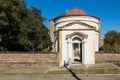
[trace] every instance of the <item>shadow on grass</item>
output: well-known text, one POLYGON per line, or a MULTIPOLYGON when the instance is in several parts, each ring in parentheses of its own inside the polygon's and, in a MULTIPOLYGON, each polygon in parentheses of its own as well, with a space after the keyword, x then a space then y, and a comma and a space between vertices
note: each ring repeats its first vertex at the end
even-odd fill
POLYGON ((71 69, 67 68, 67 66, 64 67, 71 73, 74 78, 76 78, 76 80, 81 80, 71 69))
POLYGON ((120 67, 120 62, 118 63, 114 63, 116 66, 120 67))

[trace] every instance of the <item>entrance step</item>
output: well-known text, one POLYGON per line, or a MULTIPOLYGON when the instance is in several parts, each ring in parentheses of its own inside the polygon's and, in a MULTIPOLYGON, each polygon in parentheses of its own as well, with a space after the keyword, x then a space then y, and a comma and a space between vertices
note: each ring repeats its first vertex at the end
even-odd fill
POLYGON ((68 67, 71 69, 76 70, 81 69, 85 69, 87 67, 85 65, 81 64, 72 64, 68 67))
POLYGON ((83 64, 79 61, 75 61, 71 64, 83 64))

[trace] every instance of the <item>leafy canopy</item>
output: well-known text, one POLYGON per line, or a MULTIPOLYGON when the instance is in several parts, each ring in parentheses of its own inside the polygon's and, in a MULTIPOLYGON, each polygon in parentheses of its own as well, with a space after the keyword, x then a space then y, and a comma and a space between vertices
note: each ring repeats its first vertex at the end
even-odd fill
POLYGON ((112 31, 108 31, 105 35, 103 48, 105 52, 120 52, 120 32, 118 32, 115 30, 110 30, 112 31))
POLYGON ((42 51, 42 50, 50 47, 51 45, 50 36, 49 38, 48 30, 43 23, 45 19, 46 18, 42 17, 41 12, 40 10, 34 7, 33 7, 30 9, 29 10, 26 6, 26 2, 23 0, 0 0, 0 34, 1 40, 0 45, 3 50, 21 50, 34 51, 38 51, 36 50, 42 51))

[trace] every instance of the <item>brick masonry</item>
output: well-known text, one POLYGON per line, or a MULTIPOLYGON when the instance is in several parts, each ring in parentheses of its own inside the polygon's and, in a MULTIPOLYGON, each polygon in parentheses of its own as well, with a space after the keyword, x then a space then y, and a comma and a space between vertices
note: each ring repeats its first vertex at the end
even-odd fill
POLYGON ((98 63, 114 63, 120 65, 120 53, 96 53, 95 56, 95 62, 98 63))
MULTIPOLYGON (((23 53, 25 52, 20 53, 16 52, 12 53, 1 52, 0 55, 0 67, 58 67, 59 65, 59 54, 57 53, 50 53, 44 54, 46 53, 23 53)), ((120 66, 120 54, 112 53, 96 53, 95 56, 95 62, 98 63, 112 63, 119 64, 120 66)))
POLYGON ((0 53, 0 66, 3 67, 3 66, 10 67, 49 67, 58 66, 59 65, 58 60, 59 62, 59 55, 56 53, 46 53, 48 54, 40 53, 11 53, 13 54, 9 53, 5 54, 7 53, 0 53))

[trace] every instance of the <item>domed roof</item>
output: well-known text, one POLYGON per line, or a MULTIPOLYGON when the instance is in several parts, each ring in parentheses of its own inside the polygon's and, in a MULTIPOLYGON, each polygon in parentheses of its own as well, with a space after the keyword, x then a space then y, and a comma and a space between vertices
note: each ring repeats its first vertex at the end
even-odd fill
POLYGON ((82 10, 78 8, 75 8, 71 10, 66 12, 66 15, 87 15, 86 12, 85 12, 82 10))

